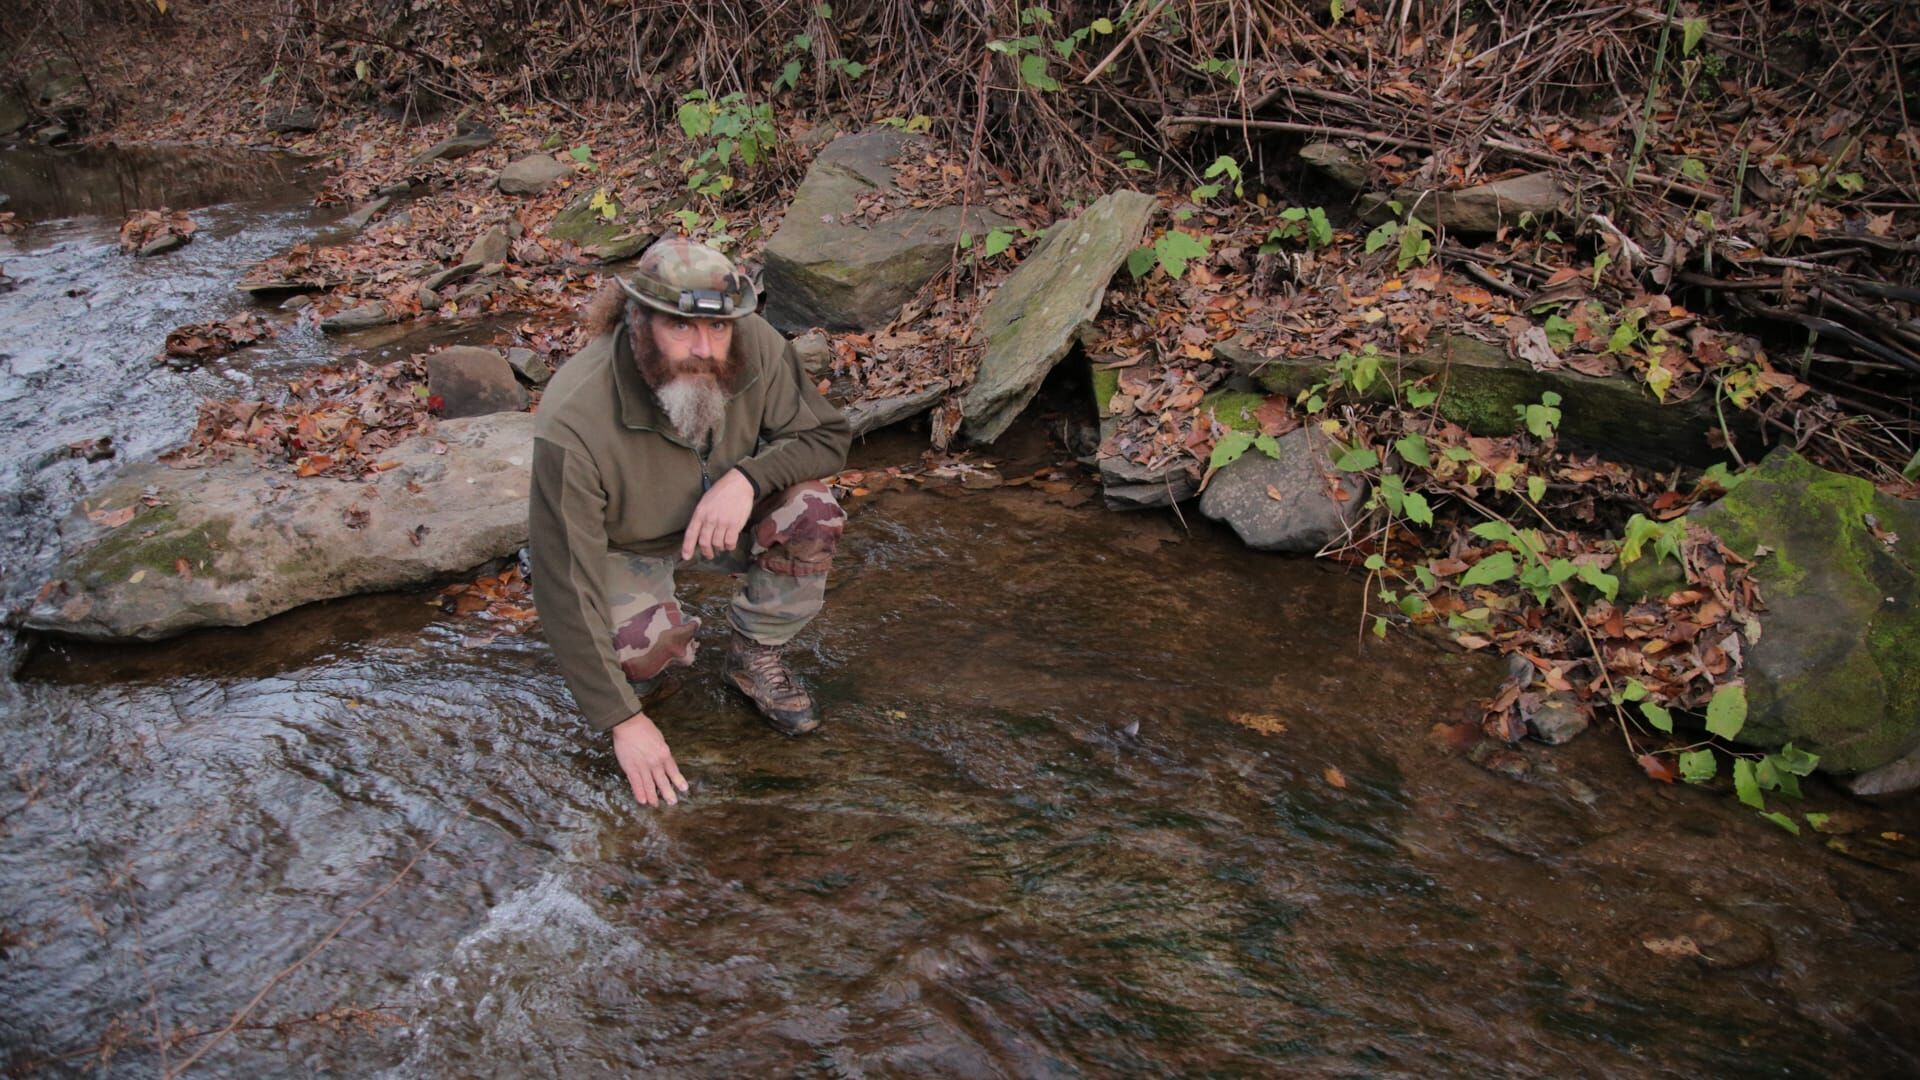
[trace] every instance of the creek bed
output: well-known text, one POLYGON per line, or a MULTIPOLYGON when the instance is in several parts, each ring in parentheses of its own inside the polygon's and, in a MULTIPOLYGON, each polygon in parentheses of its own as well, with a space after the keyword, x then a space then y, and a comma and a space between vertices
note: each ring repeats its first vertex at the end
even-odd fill
MULTIPOLYGON (((1872 1076, 1914 1071, 1920 996, 1912 864, 1843 859, 1710 791, 1648 782, 1603 729, 1562 748, 1467 753, 1434 729, 1471 716, 1499 666, 1416 638, 1358 639, 1361 582, 1318 563, 1249 554, 1223 531, 1163 514, 1109 515, 1084 492, 950 486, 882 492, 857 500, 827 606, 797 654, 830 720, 817 737, 779 739, 718 685, 726 581, 692 581, 709 640, 686 687, 655 713, 694 789, 678 808, 637 809, 604 743, 583 733, 542 640, 441 613, 426 594, 365 597, 311 606, 258 625, 134 648, 50 644, 0 691, 0 1063, 78 1073, 110 1042, 109 1075, 153 1073, 152 1029, 213 1030, 276 978, 249 1024, 201 1062, 211 1074, 534 1075, 538 1073, 1088 1075, 1153 1073, 1361 1075, 1733 1073, 1872 1076), (300 958, 410 863, 412 868, 307 962, 300 958)), ((140 454, 183 434, 195 395, 162 372, 119 381, 82 366, 64 388, 37 383, 4 404, 30 418, 63 393, 82 418, 116 417, 140 454)), ((207 214, 236 222, 230 259, 256 257, 313 222, 242 202, 207 214)), ((140 313, 144 289, 122 289, 122 362, 150 353, 191 304, 140 313)), ((1 316, 13 333, 55 338, 75 315, 59 304, 1 316)), ((1920 826, 1910 806, 1889 812, 1847 809, 1883 832, 1920 826)), ((912 444, 882 437, 856 451, 870 462, 903 461, 912 444)), ((208 264, 206 281, 232 282, 243 267, 208 264)), ((1816 781, 1821 808, 1845 805, 1816 781)))

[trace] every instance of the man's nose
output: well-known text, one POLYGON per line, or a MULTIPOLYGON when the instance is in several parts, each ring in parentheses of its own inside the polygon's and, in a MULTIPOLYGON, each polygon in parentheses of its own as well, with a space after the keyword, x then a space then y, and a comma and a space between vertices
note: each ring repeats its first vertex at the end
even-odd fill
POLYGON ((694 335, 693 352, 696 357, 710 359, 716 356, 718 351, 716 347, 718 332, 716 328, 710 325, 696 325, 694 335))

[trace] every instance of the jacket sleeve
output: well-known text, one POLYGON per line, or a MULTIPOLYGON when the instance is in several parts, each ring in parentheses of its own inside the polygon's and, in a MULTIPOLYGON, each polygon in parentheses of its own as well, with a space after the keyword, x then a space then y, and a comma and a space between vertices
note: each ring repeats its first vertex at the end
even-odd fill
POLYGON ((611 618, 603 581, 608 550, 604 516, 607 498, 596 468, 586 454, 538 436, 534 444, 529 520, 533 595, 543 628, 578 707, 595 731, 606 731, 640 711, 640 703, 620 668, 613 648, 611 618))
POLYGON ((758 495, 765 496, 804 481, 820 479, 838 472, 844 465, 852 437, 846 417, 819 393, 791 346, 786 344, 768 372, 769 385, 763 410, 760 435, 765 447, 736 465, 754 485, 758 495))

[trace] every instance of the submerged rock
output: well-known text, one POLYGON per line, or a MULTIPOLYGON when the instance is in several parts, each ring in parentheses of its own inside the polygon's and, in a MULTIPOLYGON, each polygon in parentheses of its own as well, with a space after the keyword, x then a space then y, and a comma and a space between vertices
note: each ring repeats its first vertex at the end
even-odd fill
POLYGON ((1036 394, 1049 371, 1069 350, 1100 309, 1111 275, 1138 245, 1156 204, 1152 196, 1134 192, 1114 192, 1100 198, 1077 217, 1054 223, 1041 243, 1006 280, 985 307, 981 320, 986 343, 974 381, 962 398, 962 435, 984 444, 998 438, 1036 394))
POLYGON ((154 461, 123 469, 63 523, 57 579, 44 589, 24 620, 30 629, 98 640, 153 640, 201 627, 246 625, 313 600, 416 585, 511 554, 526 543, 533 416, 523 412, 443 422, 434 433, 397 443, 383 457, 398 464, 362 482, 295 478, 244 455, 202 469, 173 469, 154 461), (88 506, 109 521, 131 508, 132 518, 112 527, 89 516, 88 506))
POLYGON ((990 228, 1011 223, 984 208, 951 206, 900 209, 872 222, 852 222, 861 195, 895 188, 894 162, 916 142, 897 132, 879 131, 835 139, 817 156, 764 252, 768 320, 783 331, 794 332, 816 326, 832 329, 872 329, 888 323, 927 280, 947 264, 962 233, 982 234, 990 228))
POLYGON ((1334 469, 1329 438, 1313 427, 1293 430, 1277 440, 1279 454, 1276 459, 1255 448, 1216 472, 1199 501, 1202 515, 1230 525, 1248 546, 1257 550, 1310 555, 1333 543, 1344 542, 1362 526, 1366 488, 1359 476, 1334 469))
POLYGON ((1820 755, 1822 770, 1849 774, 1888 765, 1920 747, 1920 506, 1880 494, 1868 481, 1825 471, 1783 447, 1772 452, 1727 495, 1690 518, 1710 528, 1740 555, 1756 559, 1753 575, 1766 602, 1760 639, 1746 646, 1745 661, 1749 713, 1737 741, 1769 749, 1788 743, 1820 755))
MULTIPOLYGON (((1441 416, 1481 436, 1511 435, 1519 426, 1516 409, 1537 402, 1549 389, 1562 396, 1560 438, 1570 446, 1596 451, 1612 459, 1670 467, 1675 460, 1703 467, 1727 459, 1708 437, 1721 426, 1711 399, 1663 404, 1638 381, 1626 375, 1594 377, 1566 368, 1545 372, 1509 355, 1504 347, 1464 335, 1448 334, 1439 336, 1425 351, 1389 359, 1387 370, 1399 369, 1396 379, 1379 379, 1374 395, 1385 398, 1390 392, 1388 382, 1434 375, 1431 386, 1442 394, 1435 405, 1441 416)), ((1315 357, 1267 357, 1238 339, 1215 346, 1217 354, 1229 361, 1237 373, 1254 378, 1265 390, 1290 397, 1332 375, 1334 360, 1315 357)), ((1736 438, 1750 435, 1753 423, 1747 415, 1729 409, 1727 419, 1736 438)))

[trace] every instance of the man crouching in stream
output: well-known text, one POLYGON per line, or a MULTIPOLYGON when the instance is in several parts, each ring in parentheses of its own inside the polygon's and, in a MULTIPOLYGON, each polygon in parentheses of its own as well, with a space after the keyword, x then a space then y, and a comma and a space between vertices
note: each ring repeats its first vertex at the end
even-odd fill
POLYGON ((802 735, 820 724, 811 696, 782 658, 782 649, 822 608, 829 565, 846 520, 823 479, 842 468, 850 442, 847 420, 819 394, 782 336, 757 314, 755 289, 724 255, 701 244, 670 238, 648 248, 633 275, 595 302, 587 317, 598 336, 559 370, 543 396, 536 419, 530 510, 533 596, 542 622, 578 708, 596 731, 610 732, 617 759, 641 804, 675 803, 688 786, 643 704, 669 668, 692 664, 700 619, 687 617, 675 599, 673 574, 681 561, 745 576, 729 610, 731 638, 724 674, 781 733, 802 735))

